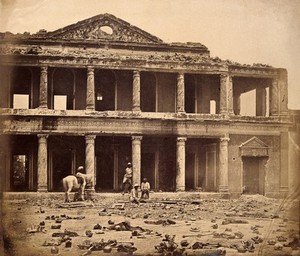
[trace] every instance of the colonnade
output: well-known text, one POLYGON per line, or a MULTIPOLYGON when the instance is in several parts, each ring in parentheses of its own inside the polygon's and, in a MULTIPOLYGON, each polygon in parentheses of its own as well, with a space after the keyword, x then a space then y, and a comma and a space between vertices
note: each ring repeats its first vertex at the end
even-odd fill
MULTIPOLYGON (((38 134, 38 167, 37 188, 38 192, 44 192, 48 191, 48 179, 47 154, 47 146, 48 134, 38 134)), ((185 167, 186 145, 187 137, 177 137, 176 144, 176 191, 185 191, 185 167)), ((219 192, 228 192, 228 145, 229 137, 221 137, 219 145, 219 166, 218 181, 219 179, 218 188, 219 192)), ((141 147, 143 136, 131 136, 132 144, 132 155, 133 177, 133 183, 141 184, 141 147)), ((95 163, 95 145, 96 135, 85 135, 85 169, 87 174, 90 174, 96 178, 95 163)), ((95 191, 94 186, 90 190, 95 191)))
MULTIPOLYGON (((286 73, 283 70, 278 77, 273 79, 270 95, 270 115, 279 115, 287 112, 287 104, 285 92, 287 91, 286 73)), ((219 154, 218 177, 218 190, 221 192, 228 192, 228 146, 229 138, 228 135, 219 138, 219 154)), ((233 115, 233 91, 232 76, 228 73, 222 73, 220 76, 220 114, 229 115, 233 115)), ((48 134, 39 134, 38 149, 38 191, 47 191, 47 142, 48 134)), ((176 191, 185 191, 185 145, 187 137, 178 136, 176 146, 176 191)), ((141 183, 141 150, 142 136, 132 136, 132 145, 133 183, 141 183)), ((86 144, 85 157, 86 172, 95 176, 95 143, 96 135, 87 134, 85 136, 86 144)), ((95 86, 94 79, 95 67, 87 67, 86 100, 86 110, 95 110, 95 86)), ((184 73, 180 72, 177 75, 176 98, 176 113, 185 113, 184 91, 185 93, 184 73)), ((138 112, 141 111, 140 89, 140 70, 133 70, 132 111, 138 112)), ((47 108, 48 90, 48 67, 41 67, 40 84, 39 108, 47 108)))
MULTIPOLYGON (((286 71, 282 70, 279 73, 278 77, 273 77, 270 95, 270 115, 278 115, 282 114, 284 115, 288 112, 287 103, 287 76, 286 71)), ((220 73, 220 114, 229 115, 233 115, 234 104, 232 75, 227 72, 223 73, 220 73)), ((95 67, 87 66, 86 99, 86 110, 95 110, 95 67)), ((184 72, 177 72, 176 99, 176 113, 185 113, 185 91, 184 72)), ((46 66, 41 67, 40 85, 39 108, 47 108, 48 94, 48 67, 46 66)), ((133 80, 132 101, 132 111, 141 111, 140 86, 140 70, 133 70, 132 73, 133 80)))

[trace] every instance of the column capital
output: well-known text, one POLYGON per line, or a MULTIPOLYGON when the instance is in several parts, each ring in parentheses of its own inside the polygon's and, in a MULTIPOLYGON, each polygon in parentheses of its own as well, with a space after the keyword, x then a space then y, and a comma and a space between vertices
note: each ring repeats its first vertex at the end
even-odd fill
POLYGON ((39 67, 41 68, 41 73, 44 73, 48 71, 48 66, 43 66, 39 67))
POLYGON ((94 67, 92 66, 87 66, 87 71, 90 72, 94 72, 94 67))
POLYGON ((225 135, 225 136, 220 137, 220 141, 221 143, 224 142, 229 142, 230 140, 229 135, 225 135))
POLYGON ((131 140, 132 138, 132 141, 141 141, 143 137, 144 136, 132 136, 131 140))
POLYGON ((177 142, 186 142, 187 141, 187 137, 177 137, 177 142))
POLYGON ((47 134, 37 134, 37 137, 41 140, 45 140, 50 136, 47 134))
POLYGON ((92 135, 88 134, 89 135, 85 135, 85 138, 86 142, 94 142, 95 138, 96 140, 96 135, 92 135))
POLYGON ((220 78, 223 79, 228 79, 226 78, 232 79, 233 76, 229 73, 227 72, 225 73, 220 73, 220 78))
POLYGON ((138 76, 139 78, 140 74, 140 71, 138 70, 134 70, 133 73, 133 77, 134 77, 138 76))

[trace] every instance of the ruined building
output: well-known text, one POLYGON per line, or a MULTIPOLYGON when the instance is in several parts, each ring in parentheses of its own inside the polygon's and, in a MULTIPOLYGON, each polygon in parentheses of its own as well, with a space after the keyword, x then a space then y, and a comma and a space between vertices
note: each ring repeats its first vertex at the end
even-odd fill
POLYGON ((64 176, 75 173, 78 166, 85 165, 87 173, 95 174, 95 192, 110 191, 120 191, 124 171, 128 161, 133 163, 133 181, 139 183, 143 177, 148 178, 154 191, 196 191, 218 192, 234 196, 243 193, 277 196, 284 195, 289 190, 288 138, 291 125, 288 108, 287 70, 260 64, 244 65, 231 61, 211 57, 207 47, 199 43, 168 43, 110 14, 102 14, 51 32, 41 30, 35 34, 14 34, 6 32, 0 34, 1 120, 1 184, 4 191, 61 191, 60 181, 64 176))

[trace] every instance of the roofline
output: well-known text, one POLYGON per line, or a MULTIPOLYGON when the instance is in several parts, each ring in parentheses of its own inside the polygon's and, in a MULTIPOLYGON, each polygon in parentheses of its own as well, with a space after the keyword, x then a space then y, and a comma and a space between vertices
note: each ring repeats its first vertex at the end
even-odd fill
POLYGON ((201 44, 188 42, 188 43, 152 43, 146 43, 124 42, 120 41, 100 40, 59 40, 40 38, 4 38, 0 40, 0 44, 16 44, 33 45, 58 46, 62 46, 78 47, 79 44, 82 47, 92 47, 103 48, 107 47, 115 49, 120 49, 143 50, 148 49, 158 51, 165 51, 167 50, 173 52, 184 52, 201 53, 205 53, 209 55, 210 52, 207 47, 206 47, 201 44))

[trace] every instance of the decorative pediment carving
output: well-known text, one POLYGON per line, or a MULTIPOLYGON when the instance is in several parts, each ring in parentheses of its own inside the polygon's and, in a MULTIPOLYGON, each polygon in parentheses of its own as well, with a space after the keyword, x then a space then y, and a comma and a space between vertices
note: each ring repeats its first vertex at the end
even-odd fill
POLYGON ((100 40, 121 41, 125 42, 148 43, 161 43, 162 40, 130 24, 125 21, 118 18, 110 14, 103 14, 79 22, 60 29, 46 34, 45 37, 50 38, 56 39, 75 40, 100 40))
POLYGON ((240 145, 241 156, 256 157, 266 157, 269 155, 268 151, 269 147, 266 144, 256 137, 253 137, 240 145))

